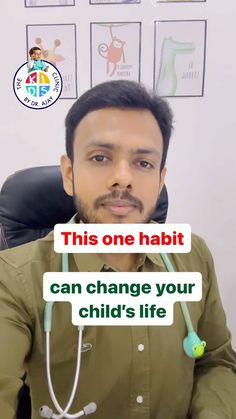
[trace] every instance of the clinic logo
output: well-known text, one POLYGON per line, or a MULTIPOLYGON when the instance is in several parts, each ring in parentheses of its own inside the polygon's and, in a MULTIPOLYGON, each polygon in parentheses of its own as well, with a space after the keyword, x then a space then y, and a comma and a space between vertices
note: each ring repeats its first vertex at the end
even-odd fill
POLYGON ((43 109, 48 107, 52 105, 57 101, 61 94, 62 90, 62 78, 60 73, 56 67, 50 63, 47 62, 47 72, 42 70, 34 70, 30 72, 28 68, 27 63, 23 64, 17 71, 14 77, 13 84, 14 93, 19 101, 24 105, 29 108, 34 109, 43 109))

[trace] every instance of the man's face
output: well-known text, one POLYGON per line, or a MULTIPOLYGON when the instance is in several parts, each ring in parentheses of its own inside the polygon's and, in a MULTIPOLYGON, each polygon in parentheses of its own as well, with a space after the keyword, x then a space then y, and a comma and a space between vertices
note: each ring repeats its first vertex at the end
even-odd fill
POLYGON ((81 121, 75 131, 73 168, 70 159, 66 156, 62 156, 62 170, 65 190, 70 195, 74 195, 77 208, 80 216, 83 221, 91 223, 144 223, 150 220, 155 208, 158 197, 164 182, 165 168, 160 175, 160 169, 163 146, 163 138, 159 127, 152 113, 146 110, 122 110, 115 108, 108 108, 88 113, 81 121))
POLYGON ((34 60, 40 60, 41 58, 41 50, 35 50, 31 55, 31 59, 34 60))

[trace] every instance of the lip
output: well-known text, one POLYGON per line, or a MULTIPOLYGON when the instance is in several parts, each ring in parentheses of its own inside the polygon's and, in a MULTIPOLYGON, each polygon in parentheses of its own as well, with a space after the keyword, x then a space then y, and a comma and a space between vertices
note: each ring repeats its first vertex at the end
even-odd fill
POLYGON ((110 201, 103 204, 102 203, 103 208, 104 208, 110 212, 115 215, 119 215, 123 216, 127 215, 137 208, 136 207, 136 206, 127 201, 124 201, 121 200, 117 201, 110 201))

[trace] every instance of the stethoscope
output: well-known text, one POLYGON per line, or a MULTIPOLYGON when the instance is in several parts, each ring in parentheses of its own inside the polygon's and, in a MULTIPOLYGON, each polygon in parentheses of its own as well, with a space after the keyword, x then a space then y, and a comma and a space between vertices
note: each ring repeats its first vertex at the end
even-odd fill
MULTIPOLYGON (((72 405, 78 385, 79 379, 82 348, 82 335, 84 327, 82 326, 78 326, 79 335, 78 336, 77 357, 77 361, 75 375, 71 393, 67 404, 64 410, 59 404, 54 391, 51 378, 50 365, 50 336, 52 325, 52 316, 53 302, 46 302, 44 313, 44 330, 46 334, 46 367, 48 386, 51 399, 58 413, 54 413, 48 406, 42 406, 39 410, 40 417, 55 419, 63 419, 61 418, 75 419, 85 415, 88 415, 95 412, 97 408, 96 404, 92 402, 87 405, 80 411, 73 414, 68 413, 72 405)), ((187 356, 194 359, 201 357, 204 353, 206 345, 206 341, 202 341, 194 330, 187 304, 184 302, 180 302, 182 312, 187 328, 187 335, 183 341, 183 349, 187 356)), ((167 254, 160 254, 168 272, 175 272, 174 268, 167 254)), ((69 272, 68 254, 62 254, 62 272, 69 272)))

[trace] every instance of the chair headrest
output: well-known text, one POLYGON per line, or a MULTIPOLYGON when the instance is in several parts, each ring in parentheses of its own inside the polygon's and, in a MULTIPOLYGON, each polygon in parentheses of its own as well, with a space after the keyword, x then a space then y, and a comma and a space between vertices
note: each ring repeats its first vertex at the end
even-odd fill
MULTIPOLYGON (((8 177, 4 184, 0 193, 0 249, 17 246, 24 243, 44 237, 50 231, 53 229, 55 224, 68 222, 75 212, 73 198, 68 196, 65 192, 63 188, 62 178, 59 166, 45 166, 43 167, 37 167, 21 170, 8 177)), ((153 219, 160 223, 164 223, 166 219, 168 207, 168 196, 165 186, 160 196, 153 219)))

